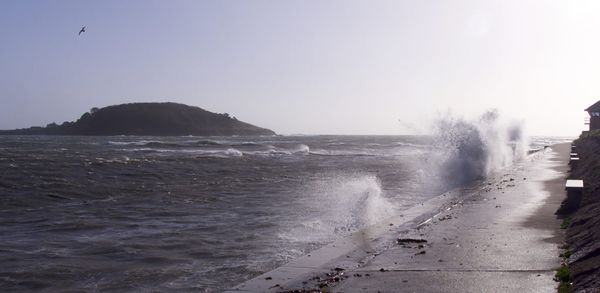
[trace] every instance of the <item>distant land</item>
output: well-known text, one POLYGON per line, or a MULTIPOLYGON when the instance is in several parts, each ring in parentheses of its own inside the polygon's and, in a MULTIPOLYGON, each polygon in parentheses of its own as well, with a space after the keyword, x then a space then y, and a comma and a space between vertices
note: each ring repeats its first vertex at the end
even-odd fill
POLYGON ((207 136, 258 135, 275 135, 274 131, 259 127, 240 121, 226 113, 222 114, 213 113, 197 107, 168 102, 166 103, 133 103, 109 106, 102 108, 92 108, 89 112, 85 113, 75 122, 65 122, 61 124, 51 123, 44 127, 34 127, 12 130, 0 130, 0 135, 78 135, 99 136, 122 135, 165 136, 183 136, 188 135, 207 136))

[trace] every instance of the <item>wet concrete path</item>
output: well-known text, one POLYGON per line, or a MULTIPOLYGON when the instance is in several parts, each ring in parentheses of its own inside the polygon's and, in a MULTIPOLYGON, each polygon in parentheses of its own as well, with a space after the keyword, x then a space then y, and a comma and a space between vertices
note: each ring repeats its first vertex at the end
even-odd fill
POLYGON ((399 237, 424 239, 428 242, 420 245, 400 243, 373 258, 370 262, 351 273, 362 277, 352 277, 340 283, 333 291, 340 292, 554 292, 557 285, 553 280, 555 270, 560 264, 559 249, 562 239, 558 230, 560 222, 553 213, 558 207, 563 197, 564 172, 568 155, 568 145, 557 145, 552 152, 547 151, 537 155, 545 158, 533 158, 531 163, 518 167, 510 172, 488 182, 484 189, 477 191, 456 207, 439 215, 428 223, 399 237))

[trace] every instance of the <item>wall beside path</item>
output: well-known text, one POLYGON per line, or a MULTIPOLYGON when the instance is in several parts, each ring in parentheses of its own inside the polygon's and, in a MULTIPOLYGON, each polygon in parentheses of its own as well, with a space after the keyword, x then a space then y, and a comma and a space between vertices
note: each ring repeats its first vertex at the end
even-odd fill
POLYGON ((600 136, 588 136, 580 138, 574 142, 575 148, 574 152, 577 152, 580 159, 577 165, 571 169, 569 179, 584 179, 584 187, 582 195, 578 202, 568 202, 576 199, 567 197, 562 206, 576 206, 575 211, 564 212, 562 216, 571 220, 566 232, 567 243, 571 254, 568 260, 573 279, 573 286, 574 292, 597 292, 600 288, 600 136))

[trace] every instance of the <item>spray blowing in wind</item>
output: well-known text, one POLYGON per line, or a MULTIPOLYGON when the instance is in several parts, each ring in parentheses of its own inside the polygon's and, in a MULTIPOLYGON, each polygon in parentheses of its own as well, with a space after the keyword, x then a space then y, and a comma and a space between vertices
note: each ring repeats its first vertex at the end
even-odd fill
POLYGON ((527 140, 524 134, 522 123, 518 122, 504 123, 497 110, 491 110, 486 112, 474 121, 469 121, 448 115, 436 121, 434 131, 434 146, 438 151, 438 155, 441 156, 439 169, 440 175, 446 185, 455 186, 474 180, 484 178, 492 172, 508 166, 524 157, 526 153, 527 140))

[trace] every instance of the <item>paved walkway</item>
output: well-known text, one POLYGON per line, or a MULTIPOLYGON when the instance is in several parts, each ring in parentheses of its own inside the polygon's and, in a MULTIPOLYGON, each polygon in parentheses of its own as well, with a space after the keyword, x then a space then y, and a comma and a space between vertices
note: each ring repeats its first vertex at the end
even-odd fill
MULTIPOLYGON (((426 239, 427 243, 421 248, 416 244, 398 245, 390 248, 350 274, 363 277, 351 277, 333 288, 335 292, 555 292, 557 283, 553 281, 555 270, 560 264, 559 251, 561 240, 560 233, 557 229, 561 222, 553 215, 564 196, 563 186, 568 146, 561 145, 556 147, 555 160, 547 158, 521 168, 490 181, 484 190, 472 191, 470 198, 455 208, 439 215, 429 223, 418 229, 401 238, 417 237, 426 239)), ((538 156, 553 157, 552 153, 547 152, 538 156)))

